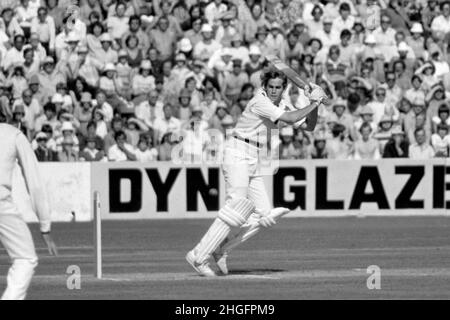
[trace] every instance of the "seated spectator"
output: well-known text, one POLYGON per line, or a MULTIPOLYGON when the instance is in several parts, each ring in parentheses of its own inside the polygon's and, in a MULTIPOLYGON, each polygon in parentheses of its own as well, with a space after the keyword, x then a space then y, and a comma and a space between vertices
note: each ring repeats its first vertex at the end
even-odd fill
POLYGON ((312 159, 324 159, 328 158, 328 152, 326 146, 326 137, 324 132, 317 132, 314 137, 314 143, 311 149, 310 154, 312 159))
POLYGON ((438 115, 433 117, 431 120, 432 120, 432 132, 435 133, 437 132, 437 127, 440 125, 450 125, 450 110, 449 106, 445 103, 444 103, 439 106, 438 113, 438 115))
POLYGON ((140 65, 139 73, 134 76, 132 80, 132 90, 133 104, 137 105, 146 100, 147 95, 150 91, 155 89, 155 79, 151 72, 152 70, 151 62, 148 60, 143 60, 140 65))
POLYGON ((7 79, 6 84, 8 87, 12 87, 12 93, 13 99, 17 99, 21 98, 22 92, 26 89, 28 88, 28 82, 25 76, 25 71, 23 65, 24 64, 14 64, 13 66, 12 64, 12 69, 7 79))
POLYGON ((105 65, 103 70, 103 74, 100 78, 99 87, 106 95, 106 101, 111 105, 114 110, 120 108, 123 102, 119 98, 117 87, 118 89, 116 73, 117 74, 115 64, 109 63, 105 65))
POLYGON ((133 71, 132 67, 128 64, 127 52, 124 50, 120 50, 118 53, 118 63, 116 64, 117 76, 117 84, 118 88, 117 88, 119 95, 123 97, 127 100, 131 100, 132 96, 132 79, 133 71))
POLYGON ((158 160, 163 161, 168 161, 172 160, 172 151, 174 147, 178 142, 172 132, 167 132, 162 136, 160 146, 159 144, 158 151, 158 160))
MULTIPOLYGON (((42 131, 41 132, 46 134, 47 138, 46 146, 48 150, 51 150, 56 152, 56 142, 53 135, 53 131, 52 127, 48 124, 44 124, 42 127, 42 131)), ((35 136, 35 138, 31 143, 33 150, 37 150, 36 149, 38 145, 36 138, 35 136)))
POLYGON ((94 138, 96 142, 96 149, 105 151, 104 150, 104 143, 103 139, 96 134, 97 128, 96 123, 92 120, 87 123, 86 130, 86 134, 84 135, 78 135, 79 141, 80 150, 84 150, 84 149, 87 145, 87 138, 94 138))
POLYGON ((352 158, 353 148, 352 142, 345 136, 345 126, 337 122, 333 127, 331 131, 332 135, 332 138, 328 139, 326 143, 328 158, 331 159, 346 160, 352 158))
POLYGON ((120 131, 116 132, 114 136, 116 143, 109 148, 108 153, 108 161, 136 161, 137 159, 133 146, 125 142, 127 137, 124 131, 120 130, 120 131))
POLYGON ((428 105, 426 113, 427 113, 427 119, 431 120, 435 117, 438 116, 438 110, 441 105, 446 103, 447 97, 447 95, 445 89, 441 83, 438 83, 431 87, 429 92, 427 93, 426 98, 426 104, 428 105))
POLYGON ((155 133, 155 139, 153 140, 160 142, 165 134, 169 132, 179 133, 181 128, 181 121, 173 116, 172 105, 167 104, 163 107, 164 117, 162 118, 156 118, 153 128, 155 133))
POLYGON ((87 127, 88 123, 92 120, 92 97, 90 93, 85 91, 82 95, 80 100, 80 104, 75 107, 74 112, 74 116, 80 123, 79 131, 82 135, 86 136, 87 134, 87 127))
POLYGON ((377 160, 381 158, 380 154, 380 150, 379 146, 378 141, 371 137, 373 132, 372 125, 365 121, 361 126, 359 130, 361 138, 355 142, 354 149, 354 159, 357 160, 365 159, 368 160, 377 160))
POLYGON ((39 132, 36 136, 35 140, 37 144, 35 151, 36 156, 39 162, 53 162, 58 161, 57 153, 53 150, 48 148, 47 144, 48 140, 48 138, 47 134, 43 132, 39 132))
POLYGON ((27 128, 33 137, 35 126, 35 121, 38 116, 42 113, 41 107, 38 101, 33 96, 31 90, 27 89, 22 91, 21 98, 14 101, 13 106, 13 110, 16 105, 23 105, 25 113, 24 118, 24 123, 27 128))
POLYGON ((433 148, 435 153, 435 157, 442 157, 446 158, 449 157, 450 140, 449 129, 448 125, 444 124, 441 124, 437 126, 437 132, 432 135, 431 138, 431 144, 433 148))
POLYGON ((222 131, 223 130, 222 125, 222 121, 226 115, 230 115, 226 104, 224 101, 219 101, 216 108, 215 114, 210 118, 209 123, 209 128, 214 129, 220 130, 222 131))
POLYGON ((179 103, 175 108, 176 111, 174 113, 177 119, 181 120, 183 122, 187 121, 190 119, 191 115, 191 111, 193 106, 191 103, 191 94, 188 89, 184 88, 185 89, 182 89, 179 95, 179 103))
POLYGON ((420 112, 422 113, 418 113, 415 117, 415 121, 411 127, 410 126, 407 132, 405 128, 407 136, 408 139, 411 144, 415 142, 415 135, 414 133, 417 128, 423 128, 426 134, 426 140, 429 144, 431 137, 431 130, 430 125, 426 118, 426 113, 424 112, 420 112))
POLYGON ((405 137, 405 133, 402 131, 400 126, 395 126, 391 132, 391 138, 385 145, 383 154, 383 158, 408 158, 408 153, 409 145, 405 137))
POLYGON ((130 144, 134 147, 137 147, 141 134, 148 131, 149 129, 142 121, 133 117, 129 117, 127 121, 127 125, 125 129, 124 130, 126 134, 127 137, 129 137, 130 144))
POLYGON ((9 123, 17 128, 22 131, 22 132, 29 140, 31 137, 31 131, 27 128, 24 117, 25 117, 25 109, 23 105, 24 104, 18 104, 16 105, 15 105, 12 111, 12 118, 9 123))
POLYGON ((99 161, 105 161, 107 160, 105 156, 104 152, 97 147, 97 140, 95 136, 90 136, 86 138, 86 145, 82 151, 79 156, 80 161, 86 161, 90 162, 99 161))
POLYGON ((357 136, 360 137, 361 128, 364 123, 367 123, 371 128, 371 134, 373 134, 377 129, 377 125, 373 120, 373 111, 372 109, 368 104, 360 109, 359 114, 361 118, 356 121, 355 122, 355 129, 358 133, 357 136))
POLYGON ((280 132, 280 135, 281 143, 279 147, 279 155, 280 159, 290 160, 291 159, 297 159, 299 155, 299 151, 295 148, 294 139, 294 131, 292 127, 288 126, 287 127, 283 127, 280 132))
MULTIPOLYGON (((161 60, 169 59, 173 56, 177 41, 177 34, 173 30, 169 28, 169 19, 165 16, 160 16, 155 29, 149 30, 150 43, 159 51, 161 60)), ((212 32, 211 35, 212 38, 212 32)))
POLYGON ((77 152, 74 148, 74 144, 73 137, 71 136, 65 136, 62 141, 61 144, 61 151, 58 152, 58 161, 61 162, 75 162, 79 161, 78 154, 78 150, 77 152))
POLYGON ((75 134, 75 130, 71 122, 67 121, 65 121, 66 122, 63 122, 60 131, 61 129, 61 136, 56 138, 56 151, 58 152, 62 151, 64 141, 71 141, 71 147, 75 152, 79 152, 79 141, 75 134))
POLYGON ((105 120, 105 115, 104 111, 100 108, 99 107, 95 107, 92 112, 92 120, 96 125, 96 135, 97 135, 102 138, 105 138, 108 133, 108 127, 105 120))
POLYGON ((433 158, 435 156, 435 152, 432 146, 427 142, 425 129, 421 128, 417 128, 414 133, 415 139, 416 142, 410 145, 408 154, 411 159, 418 159, 422 160, 429 159, 433 158))
POLYGON ((380 148, 380 154, 384 154, 384 148, 389 139, 393 136, 392 135, 393 122, 391 117, 386 115, 383 115, 380 120, 377 130, 373 136, 373 137, 378 140, 380 148))
POLYGON ((101 109, 104 115, 104 121, 109 124, 111 121, 114 115, 114 110, 113 108, 107 101, 106 93, 104 91, 100 90, 96 93, 96 98, 93 102, 93 106, 97 108, 101 109))
POLYGON ((150 140, 143 136, 141 136, 137 145, 137 149, 135 150, 135 154, 137 158, 137 161, 142 162, 149 162, 156 161, 158 158, 158 153, 157 149, 153 147, 151 139, 150 140))

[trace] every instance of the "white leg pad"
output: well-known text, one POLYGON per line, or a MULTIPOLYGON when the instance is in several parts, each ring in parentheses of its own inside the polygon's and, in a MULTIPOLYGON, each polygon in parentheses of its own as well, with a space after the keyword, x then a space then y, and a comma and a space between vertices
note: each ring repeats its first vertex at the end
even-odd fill
MULTIPOLYGON (((257 234, 260 230, 264 228, 256 221, 242 227, 239 233, 236 234, 233 238, 229 239, 221 245, 220 251, 225 254, 228 253, 237 246, 242 243, 246 241, 257 234)), ((284 208, 278 207, 280 208, 274 208, 267 214, 276 221, 291 210, 284 208)))
POLYGON ((196 263, 200 264, 206 262, 211 255, 226 238, 230 232, 231 227, 241 227, 251 215, 255 208, 253 203, 249 200, 244 198, 239 198, 232 200, 221 209, 218 216, 213 223, 194 250, 196 257, 196 263))

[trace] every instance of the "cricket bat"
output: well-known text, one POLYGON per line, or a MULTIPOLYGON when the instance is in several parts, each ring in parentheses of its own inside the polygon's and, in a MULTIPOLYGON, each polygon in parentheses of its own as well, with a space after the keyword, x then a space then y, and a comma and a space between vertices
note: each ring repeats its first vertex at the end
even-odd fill
POLYGON ((276 69, 280 71, 291 81, 298 87, 302 89, 309 94, 313 89, 320 88, 319 86, 313 83, 308 83, 303 80, 294 70, 285 63, 278 57, 274 55, 267 55, 266 58, 276 69))
POLYGON ((299 88, 304 89, 306 85, 307 86, 312 87, 307 83, 291 68, 281 60, 281 59, 274 55, 267 55, 266 58, 276 69, 280 71, 299 88))

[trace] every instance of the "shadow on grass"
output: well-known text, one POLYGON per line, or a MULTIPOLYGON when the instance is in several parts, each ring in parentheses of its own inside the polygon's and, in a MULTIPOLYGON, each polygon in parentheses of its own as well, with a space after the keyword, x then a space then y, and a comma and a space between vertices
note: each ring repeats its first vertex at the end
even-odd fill
POLYGON ((280 269, 235 269, 229 271, 229 275, 266 275, 276 273, 284 272, 286 270, 280 269))

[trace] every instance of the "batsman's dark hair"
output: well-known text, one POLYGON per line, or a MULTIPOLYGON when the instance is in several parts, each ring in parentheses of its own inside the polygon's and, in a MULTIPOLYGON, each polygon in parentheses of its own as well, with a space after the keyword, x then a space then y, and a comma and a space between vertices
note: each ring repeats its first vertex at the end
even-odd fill
POLYGON ((272 67, 270 67, 267 71, 262 73, 261 76, 261 83, 263 88, 265 88, 268 84, 270 80, 274 79, 279 78, 283 80, 283 87, 286 88, 287 84, 287 77, 280 71, 272 67))

